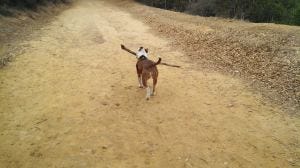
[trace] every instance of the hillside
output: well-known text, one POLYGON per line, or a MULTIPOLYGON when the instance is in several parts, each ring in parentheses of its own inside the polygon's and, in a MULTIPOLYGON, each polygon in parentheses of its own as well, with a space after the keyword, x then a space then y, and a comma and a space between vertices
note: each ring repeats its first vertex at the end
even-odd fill
POLYGON ((214 70, 246 79, 246 83, 253 87, 266 97, 296 112, 300 110, 300 26, 291 26, 261 23, 252 23, 236 20, 224 19, 213 17, 202 17, 189 15, 177 12, 173 12, 131 3, 124 1, 117 4, 125 10, 129 10, 135 16, 144 22, 151 26, 153 32, 167 38, 170 38, 172 42, 169 46, 180 51, 184 51, 186 56, 194 63, 197 68, 214 70))

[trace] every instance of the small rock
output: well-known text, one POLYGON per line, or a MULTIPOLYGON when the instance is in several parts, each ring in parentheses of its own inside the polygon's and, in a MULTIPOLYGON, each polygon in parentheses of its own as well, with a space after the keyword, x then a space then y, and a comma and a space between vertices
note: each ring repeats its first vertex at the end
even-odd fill
POLYGON ((229 108, 235 106, 232 104, 227 104, 229 105, 225 106, 229 108))
POLYGON ((105 106, 108 105, 108 104, 109 103, 105 102, 100 103, 105 106))

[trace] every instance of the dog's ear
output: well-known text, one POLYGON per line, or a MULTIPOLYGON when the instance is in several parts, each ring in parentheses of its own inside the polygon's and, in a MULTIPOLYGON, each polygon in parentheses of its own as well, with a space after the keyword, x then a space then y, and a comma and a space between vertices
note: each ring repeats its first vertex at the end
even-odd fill
POLYGON ((144 48, 142 47, 140 47, 139 50, 140 51, 144 48))
POLYGON ((148 53, 148 48, 147 49, 146 47, 145 52, 148 53))

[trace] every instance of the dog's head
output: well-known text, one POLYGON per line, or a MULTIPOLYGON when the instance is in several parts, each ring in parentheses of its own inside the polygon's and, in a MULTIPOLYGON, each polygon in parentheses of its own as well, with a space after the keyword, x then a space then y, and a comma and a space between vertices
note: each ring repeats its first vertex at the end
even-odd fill
POLYGON ((143 49, 145 48, 144 47, 140 47, 138 51, 146 50, 145 51, 147 54, 148 52, 148 48, 143 49))
POLYGON ((138 50, 137 54, 137 58, 140 58, 142 56, 148 57, 148 50, 149 52, 148 48, 145 49, 144 47, 140 47, 138 50))

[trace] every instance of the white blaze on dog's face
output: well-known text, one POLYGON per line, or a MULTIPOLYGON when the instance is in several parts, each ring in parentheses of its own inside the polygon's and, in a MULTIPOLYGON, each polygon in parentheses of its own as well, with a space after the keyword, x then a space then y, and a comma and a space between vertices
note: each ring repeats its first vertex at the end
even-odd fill
POLYGON ((142 56, 144 56, 148 58, 148 54, 144 48, 142 47, 141 46, 139 50, 138 50, 136 55, 138 59, 142 56))

